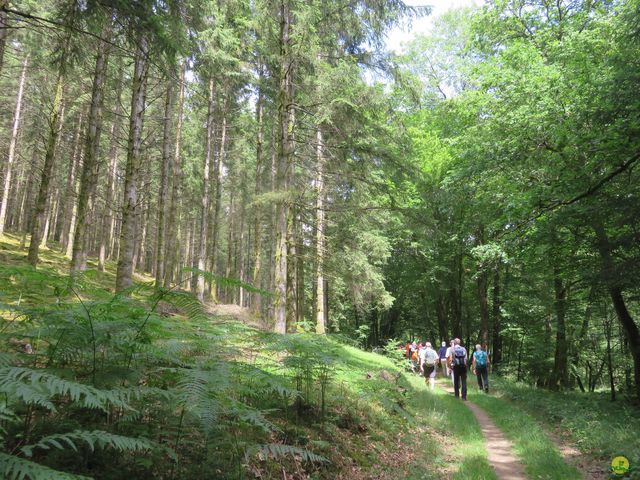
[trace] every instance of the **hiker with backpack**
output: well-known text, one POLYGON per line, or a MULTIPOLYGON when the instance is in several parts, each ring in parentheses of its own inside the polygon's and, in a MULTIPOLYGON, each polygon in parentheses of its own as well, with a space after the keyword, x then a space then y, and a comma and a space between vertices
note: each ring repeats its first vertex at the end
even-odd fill
POLYGON ((472 369, 474 374, 476 374, 479 388, 487 393, 488 393, 489 389, 488 378, 488 373, 489 359, 487 353, 482 348, 480 344, 477 344, 475 348, 476 350, 473 354, 472 369))
POLYGON ((438 356, 437 352, 433 349, 430 342, 426 342, 425 347, 421 350, 420 355, 420 368, 425 378, 425 383, 429 383, 431 390, 435 390, 436 364, 438 360, 438 356))
POLYGON ((453 371, 454 381, 454 390, 456 399, 462 395, 462 400, 466 401, 467 393, 467 387, 466 383, 467 375, 467 350, 462 346, 459 338, 454 339, 454 340, 454 345, 448 358, 448 364, 453 371))

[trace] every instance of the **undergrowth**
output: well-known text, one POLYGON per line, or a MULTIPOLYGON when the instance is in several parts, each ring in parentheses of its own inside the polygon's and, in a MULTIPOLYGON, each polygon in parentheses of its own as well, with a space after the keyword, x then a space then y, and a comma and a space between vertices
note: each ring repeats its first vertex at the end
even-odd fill
POLYGON ((142 279, 125 295, 116 295, 108 290, 113 274, 90 270, 72 281, 65 274, 66 260, 51 250, 44 253, 45 263, 36 270, 24 264, 23 254, 8 242, 0 243, 0 338, 5 346, 0 353, 0 474, 7 479, 105 478, 178 478, 282 478, 283 468, 290 478, 383 478, 401 458, 393 439, 412 419, 405 405, 408 390, 392 361, 358 350, 335 339, 306 334, 279 336, 206 315, 201 304, 186 291, 157 291, 142 279))
POLYGON ((497 377, 492 380, 500 393, 501 397, 523 409, 548 428, 569 441, 586 455, 597 460, 608 467, 614 457, 622 455, 628 458, 633 469, 640 474, 640 439, 638 435, 640 424, 637 406, 624 400, 611 402, 608 393, 551 392, 497 377))

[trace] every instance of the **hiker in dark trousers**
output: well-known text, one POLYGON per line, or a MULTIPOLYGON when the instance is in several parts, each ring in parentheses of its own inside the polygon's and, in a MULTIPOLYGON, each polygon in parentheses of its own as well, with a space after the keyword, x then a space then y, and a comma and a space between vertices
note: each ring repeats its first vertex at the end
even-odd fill
POLYGON ((446 342, 442 342, 440 349, 438 351, 439 362, 441 366, 443 376, 448 376, 448 371, 446 363, 447 363, 447 357, 446 353, 447 349, 446 342))
POLYGON ((477 378, 479 388, 487 393, 489 392, 488 375, 489 359, 487 353, 482 348, 480 344, 475 346, 475 351, 473 354, 472 369, 477 378))
POLYGON ((448 358, 448 364, 453 371, 455 396, 457 399, 461 395, 463 400, 467 400, 467 387, 466 383, 467 373, 467 353, 465 348, 461 344, 459 337, 454 340, 454 345, 448 358))

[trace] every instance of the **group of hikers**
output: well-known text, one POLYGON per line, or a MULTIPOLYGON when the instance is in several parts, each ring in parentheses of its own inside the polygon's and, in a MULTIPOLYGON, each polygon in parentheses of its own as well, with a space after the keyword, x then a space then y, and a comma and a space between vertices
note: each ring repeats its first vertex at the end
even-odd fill
MULTIPOLYGON (((467 393, 467 373, 469 365, 469 357, 459 338, 451 339, 448 348, 446 342, 442 342, 441 346, 437 352, 430 342, 419 343, 415 342, 407 342, 404 347, 409 366, 414 373, 424 375, 426 383, 430 385, 431 389, 435 389, 435 380, 439 364, 443 375, 452 379, 456 398, 461 397, 466 401, 467 393)), ((476 375, 479 388, 487 394, 489 390, 488 377, 489 358, 487 353, 479 343, 471 357, 471 371, 476 375)))

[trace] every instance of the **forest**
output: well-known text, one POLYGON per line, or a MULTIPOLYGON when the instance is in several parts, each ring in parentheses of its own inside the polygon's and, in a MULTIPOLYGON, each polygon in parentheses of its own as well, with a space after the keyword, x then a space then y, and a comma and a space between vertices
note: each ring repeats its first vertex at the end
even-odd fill
MULTIPOLYGON (((482 6, 453 9, 435 19, 430 33, 414 36, 399 53, 385 47, 389 35, 433 14, 428 2, 418 7, 393 0, 0 0, 0 467, 5 479, 95 478, 385 478, 347 436, 364 436, 391 449, 391 432, 419 410, 411 398, 420 387, 406 379, 399 347, 409 341, 447 342, 457 337, 470 349, 482 343, 506 395, 559 395, 616 409, 622 428, 636 428, 640 401, 640 98, 640 0, 487 0, 482 6), (350 461, 365 470, 349 475, 350 461)), ((620 448, 640 467, 638 439, 620 448)), ((459 408, 446 400, 428 399, 429 408, 459 408)))

